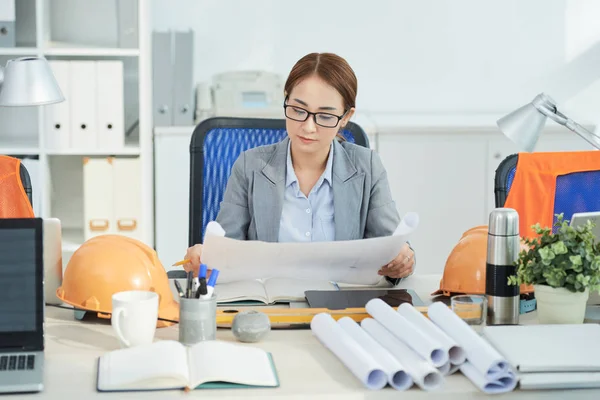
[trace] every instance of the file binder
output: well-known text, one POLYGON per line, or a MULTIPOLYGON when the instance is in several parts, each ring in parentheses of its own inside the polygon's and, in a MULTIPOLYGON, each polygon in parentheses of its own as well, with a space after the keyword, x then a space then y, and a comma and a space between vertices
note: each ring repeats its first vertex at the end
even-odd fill
POLYGON ((113 200, 114 196, 113 181, 113 157, 103 158, 95 158, 85 157, 83 161, 83 181, 84 207, 84 239, 87 240, 98 235, 115 233, 113 216, 114 212, 113 200))
POLYGON ((49 60, 49 64, 60 88, 65 97, 65 101, 58 103, 46 106, 44 111, 47 136, 47 142, 49 147, 57 150, 62 149, 67 149, 71 147, 71 127, 70 106, 71 102, 70 87, 70 61, 49 60))
POLYGON ((97 146, 97 100, 96 61, 70 61, 70 97, 71 141, 72 148, 81 149, 95 149, 97 146))
POLYGON ((15 22, 16 18, 15 3, 16 0, 0 0, 0 47, 16 47, 16 37, 15 32, 16 26, 15 22))
POLYGON ((124 124, 124 102, 123 61, 115 60, 117 61, 96 61, 97 111, 97 125, 96 129, 97 145, 98 149, 119 149, 123 148, 125 143, 124 124))
POLYGON ((172 90, 173 82, 173 69, 171 60, 172 48, 171 32, 153 32, 153 48, 152 52, 153 78, 153 117, 155 126, 168 126, 172 125, 172 114, 173 94, 172 90))
POLYGON ((174 78, 173 89, 174 93, 173 98, 173 121, 172 125, 187 126, 193 125, 193 68, 194 46, 194 34, 192 30, 184 32, 174 32, 174 78))
POLYGON ((117 14, 118 34, 119 48, 137 48, 139 39, 138 34, 138 0, 117 0, 117 14))
POLYGON ((142 240, 140 224, 141 214, 141 190, 140 192, 141 170, 140 161, 138 157, 133 158, 115 158, 113 161, 113 191, 114 213, 113 217, 115 229, 115 233, 130 237, 135 239, 142 240))

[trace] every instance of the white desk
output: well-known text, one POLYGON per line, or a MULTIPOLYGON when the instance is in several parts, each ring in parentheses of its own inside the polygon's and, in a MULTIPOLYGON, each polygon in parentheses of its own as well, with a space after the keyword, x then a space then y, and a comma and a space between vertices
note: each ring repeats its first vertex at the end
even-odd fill
MULTIPOLYGON (((445 400, 489 397, 477 389, 460 373, 447 377, 441 392, 426 392, 414 387, 406 392, 400 393, 390 388, 379 391, 371 391, 364 389, 357 379, 327 350, 313 337, 310 330, 275 330, 262 342, 253 344, 272 352, 281 383, 280 388, 268 389, 198 390, 190 393, 179 391, 101 393, 96 391, 96 368, 97 358, 104 353, 119 348, 109 320, 76 321, 72 311, 53 307, 46 307, 46 348, 45 389, 42 393, 27 395, 20 394, 1 396, 5 398, 21 398, 35 397, 62 400, 74 398, 132 398, 159 399, 196 397, 200 398, 237 399, 242 397, 259 399, 268 398, 292 398, 307 399, 312 398, 339 399, 406 399, 441 398, 445 400)), ((501 398, 520 399, 535 399, 543 395, 545 399, 600 399, 600 389, 594 390, 559 391, 515 391, 501 396, 501 398)), ((434 290, 439 278, 415 276, 403 285, 410 286, 411 280, 414 288, 424 300, 430 298, 426 294, 434 290)), ((177 339, 179 329, 175 326, 157 329, 156 339, 177 339)), ((236 341, 230 330, 219 330, 217 335, 219 340, 236 341)), ((523 323, 535 323, 534 312, 521 319, 523 323)))

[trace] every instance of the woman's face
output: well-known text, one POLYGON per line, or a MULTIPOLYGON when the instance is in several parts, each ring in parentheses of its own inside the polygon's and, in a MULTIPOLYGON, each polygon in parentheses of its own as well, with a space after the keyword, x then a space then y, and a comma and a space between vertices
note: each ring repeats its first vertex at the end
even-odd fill
POLYGON ((348 111, 341 121, 338 117, 344 114, 344 104, 342 96, 331 86, 317 76, 311 76, 298 83, 287 96, 286 119, 286 126, 288 135, 295 151, 306 153, 318 153, 326 151, 342 126, 344 126, 351 117, 354 110, 348 111), (316 116, 306 112, 317 113, 316 116))

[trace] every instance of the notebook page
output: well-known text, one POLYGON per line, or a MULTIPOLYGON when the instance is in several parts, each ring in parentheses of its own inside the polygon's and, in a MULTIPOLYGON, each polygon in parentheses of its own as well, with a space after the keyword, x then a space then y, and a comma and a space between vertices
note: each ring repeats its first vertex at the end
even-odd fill
POLYGON ((178 342, 174 341, 162 340, 149 345, 117 350, 105 354, 100 357, 98 384, 99 390, 132 389, 167 388, 182 388, 188 383, 188 372, 187 359, 185 347, 178 342))
POLYGON ((216 340, 202 342, 190 347, 188 351, 192 389, 206 382, 226 382, 257 386, 277 386, 278 384, 268 353, 259 348, 216 340))
POLYGON ((221 303, 248 300, 255 300, 267 303, 267 295, 263 283, 259 280, 245 280, 243 281, 235 281, 216 285, 215 290, 217 297, 217 302, 221 303))
POLYGON ((336 286, 328 281, 318 281, 302 279, 278 278, 270 278, 265 281, 265 289, 270 303, 283 300, 292 301, 304 301, 305 297, 304 292, 308 290, 336 290, 336 286))

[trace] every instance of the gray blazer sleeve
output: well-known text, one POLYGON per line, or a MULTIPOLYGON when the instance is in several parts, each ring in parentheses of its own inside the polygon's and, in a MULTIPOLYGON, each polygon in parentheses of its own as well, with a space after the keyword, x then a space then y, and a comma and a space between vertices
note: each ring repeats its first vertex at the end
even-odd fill
POLYGON ((387 177, 387 173, 378 154, 372 151, 371 164, 372 184, 370 191, 369 209, 367 215, 365 227, 365 238, 388 236, 392 235, 400 222, 400 217, 391 193, 387 177))
POLYGON ((226 187, 223 199, 220 205, 220 209, 218 214, 216 220, 225 231, 227 237, 242 240, 247 240, 247 234, 250 221, 250 217, 248 201, 248 181, 245 171, 245 154, 243 151, 234 164, 229 178, 226 187))

